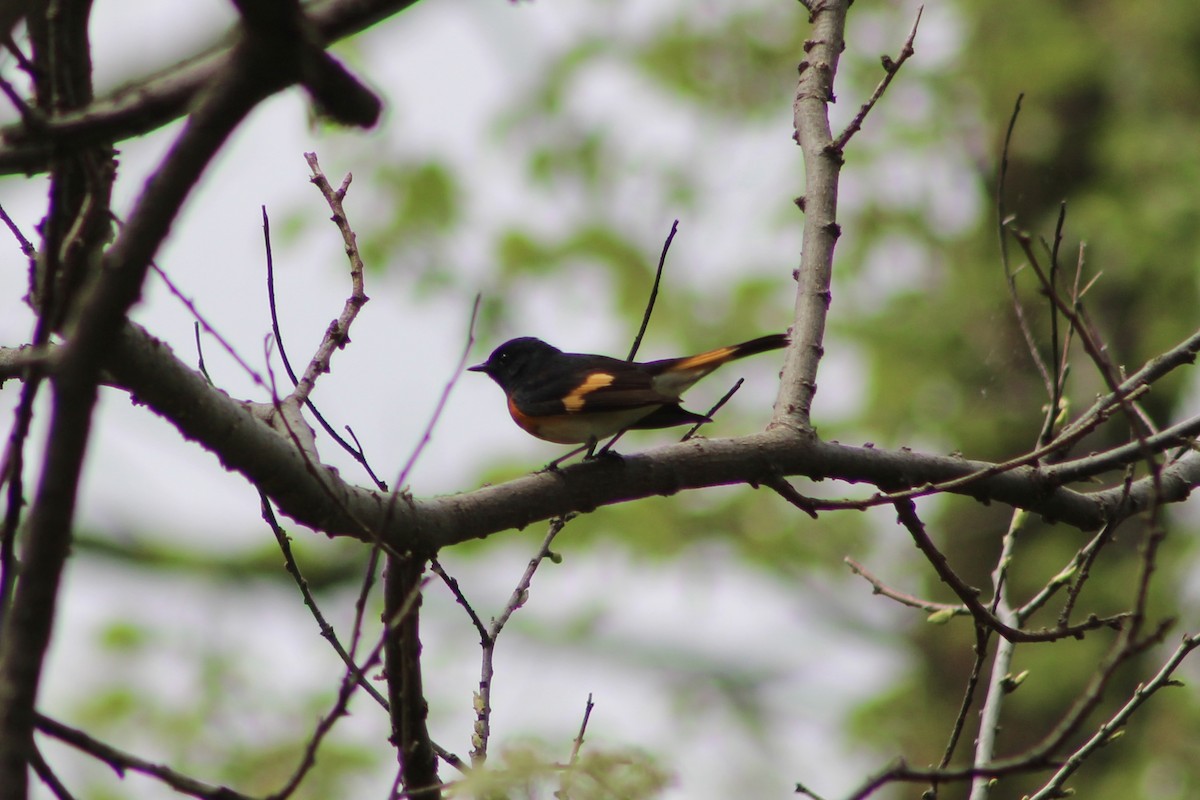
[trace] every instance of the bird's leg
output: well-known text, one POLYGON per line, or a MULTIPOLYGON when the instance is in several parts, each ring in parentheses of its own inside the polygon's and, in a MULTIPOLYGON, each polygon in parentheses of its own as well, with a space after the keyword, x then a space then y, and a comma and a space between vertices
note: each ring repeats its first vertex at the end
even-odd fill
POLYGON ((617 440, 629 430, 629 427, 620 431, 616 434, 601 448, 599 452, 595 454, 595 457, 606 457, 604 456, 620 457, 620 455, 611 449, 617 440))
POLYGON ((560 463, 572 457, 585 450, 589 451, 584 459, 591 458, 591 451, 595 448, 596 441, 593 437, 588 443, 574 449, 548 463, 540 472, 555 471, 560 463))

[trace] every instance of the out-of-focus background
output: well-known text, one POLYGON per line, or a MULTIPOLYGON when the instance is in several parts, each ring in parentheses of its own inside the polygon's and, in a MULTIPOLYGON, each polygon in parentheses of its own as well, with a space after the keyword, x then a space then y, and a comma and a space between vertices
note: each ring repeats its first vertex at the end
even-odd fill
MULTIPOLYGON (((260 207, 269 211, 284 341, 294 361, 305 359, 349 293, 341 242, 301 155, 314 150, 333 183, 353 172, 346 208, 367 261, 369 302, 313 398, 334 425, 351 425, 377 472, 391 483, 414 447, 463 349, 473 296, 483 294, 474 361, 511 335, 537 335, 565 349, 624 355, 636 330, 661 245, 674 219, 681 221, 641 358, 677 356, 787 328, 800 249, 802 168, 791 134, 791 95, 809 26, 798 2, 512 3, 445 0, 419 4, 334 49, 387 100, 386 117, 372 133, 335 130, 312 118, 298 90, 264 103, 215 162, 156 261, 245 359, 265 373, 269 334, 260 207)), ((1061 201, 1068 203, 1064 261, 1071 267, 1085 239, 1089 274, 1103 272, 1088 301, 1117 362, 1132 368, 1195 330, 1200 232, 1200 5, 1184 0, 1148 4, 956 1, 925 7, 914 54, 847 151, 831 322, 814 417, 823 437, 1000 459, 1029 448, 1041 424, 1045 399, 1014 323, 999 256, 995 176, 1004 130, 1022 92, 1004 202, 1021 227, 1051 240, 1061 201)), ((962 696, 974 635, 966 621, 939 627, 873 593, 842 564, 851 555, 902 591, 948 600, 888 510, 805 517, 767 491, 738 486, 602 509, 569 524, 498 647, 493 747, 566 760, 589 693, 595 701, 585 748, 636 753, 645 770, 668 775, 664 798, 789 797, 796 782, 835 797, 896 755, 936 763, 962 696)), ((331 704, 341 670, 285 573, 253 488, 121 393, 103 394, 42 710, 126 749, 255 795, 279 788, 318 717, 331 704)), ((523 474, 563 452, 516 429, 491 381, 469 374, 457 386, 409 483, 417 496, 460 491, 523 474)), ((1190 687, 1153 702, 1074 782, 1081 796, 1183 798, 1200 791, 1197 695, 1190 687)), ((235 21, 227 1, 97 0, 92 39, 99 92, 200 50, 235 21)), ((478 636, 448 591, 432 584, 422 622, 432 735, 443 747, 467 755, 479 669, 478 636)), ((384 797, 393 776, 385 713, 360 696, 325 748, 302 797, 384 797)), ((1012 699, 1001 751, 1016 752, 1062 713, 1104 649, 1100 635, 1073 647, 1018 650, 1018 666, 1032 675, 1012 699)), ((883 74, 878 57, 897 54, 916 17, 916 3, 860 0, 852 7, 833 111, 836 127, 848 121, 883 74)), ((452 549, 441 557, 483 617, 498 613, 545 530, 536 526, 452 549)), ((959 499, 928 499, 921 508, 939 541, 966 576, 985 586, 1009 512, 959 499)), ((346 631, 366 556, 362 546, 291 528, 299 559, 331 621, 346 631)), ((726 368, 689 393, 689 407, 704 411, 740 376, 748 381, 706 435, 749 433, 767 422, 779 363, 769 354, 726 368)), ((1196 626, 1195 511, 1174 518, 1154 605, 1196 626)), ((113 774, 50 743, 46 755, 82 798, 167 796, 162 785, 113 774)), ((1039 587, 1083 541, 1076 530, 1040 526, 1022 543, 1013 592, 1039 587)), ((154 278, 135 318, 194 363, 193 318, 154 278)), ((27 341, 33 320, 22 301, 27 265, 11 241, 0 260, 0 342, 27 341)), ((116 207, 127 211, 179 125, 122 144, 116 207)), ((1137 535, 1131 525, 1091 589, 1097 607, 1127 602, 1137 535)), ((46 201, 44 180, 12 176, 0 182, 0 201, 32 240, 46 201)), ((1197 379, 1188 371, 1159 385, 1146 403, 1160 423, 1197 404, 1197 379)), ((208 336, 203 351, 212 380, 236 398, 267 399, 208 336)), ((1079 410, 1102 386, 1082 359, 1070 384, 1079 410)), ((1152 652, 1110 690, 1117 702, 1157 663, 1152 652)), ((366 486, 367 476, 326 439, 321 456, 366 486)), ((628 435, 625 450, 669 442, 669 432, 628 435)), ((1005 781, 995 797, 1019 797, 1037 782, 1005 781)), ((856 487, 820 484, 805 493, 853 496, 856 487)), ((1035 325, 1046 318, 1034 291, 1027 292, 1035 325)), ((12 383, 0 395, 0 412, 16 405, 12 383)))

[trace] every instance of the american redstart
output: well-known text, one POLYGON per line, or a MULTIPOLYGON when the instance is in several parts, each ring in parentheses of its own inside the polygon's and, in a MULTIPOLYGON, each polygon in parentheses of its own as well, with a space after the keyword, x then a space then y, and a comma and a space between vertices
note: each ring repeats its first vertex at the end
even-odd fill
POLYGON ((560 444, 587 444, 590 456, 598 440, 632 429, 654 429, 712 421, 707 417, 686 410, 679 405, 682 393, 702 378, 729 361, 787 346, 789 339, 786 334, 775 334, 690 356, 638 363, 594 354, 566 353, 534 337, 512 338, 494 350, 486 361, 467 369, 489 375, 505 392, 511 417, 525 431, 541 439, 560 444))

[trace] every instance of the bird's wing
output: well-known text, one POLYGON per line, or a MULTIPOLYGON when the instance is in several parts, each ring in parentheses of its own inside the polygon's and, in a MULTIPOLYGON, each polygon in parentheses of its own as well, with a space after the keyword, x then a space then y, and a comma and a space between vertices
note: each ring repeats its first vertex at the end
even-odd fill
POLYGON ((666 395, 655 389, 652 376, 638 365, 609 358, 594 357, 591 362, 584 364, 576 362, 572 370, 556 375, 550 375, 539 385, 515 393, 513 397, 524 413, 536 416, 569 413, 587 413, 623 410, 676 402, 678 398, 666 395), (580 381, 580 374, 587 374, 587 379, 580 381))

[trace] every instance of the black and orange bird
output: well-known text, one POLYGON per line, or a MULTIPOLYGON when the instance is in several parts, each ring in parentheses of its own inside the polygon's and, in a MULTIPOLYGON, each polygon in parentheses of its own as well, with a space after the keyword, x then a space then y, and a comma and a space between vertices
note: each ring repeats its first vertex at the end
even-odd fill
POLYGON ((558 444, 586 444, 590 458, 598 441, 629 429, 655 429, 712 421, 708 417, 685 410, 680 403, 682 394, 696 382, 729 361, 784 347, 790 342, 787 334, 775 334, 689 356, 645 362, 632 362, 595 354, 567 353, 534 337, 515 338, 497 347, 485 362, 467 369, 488 375, 503 389, 512 418, 522 429, 538 438, 558 444))

